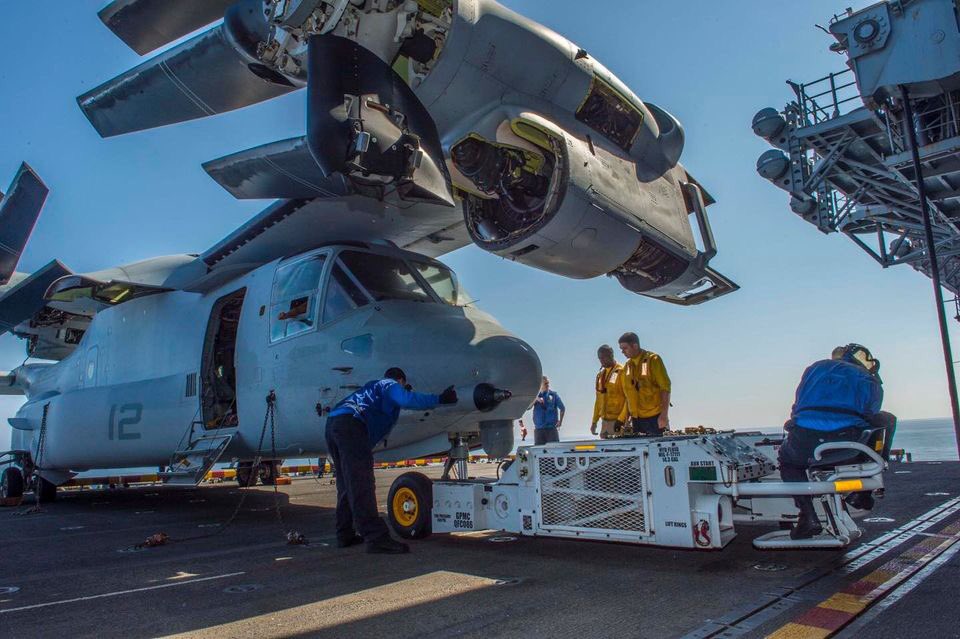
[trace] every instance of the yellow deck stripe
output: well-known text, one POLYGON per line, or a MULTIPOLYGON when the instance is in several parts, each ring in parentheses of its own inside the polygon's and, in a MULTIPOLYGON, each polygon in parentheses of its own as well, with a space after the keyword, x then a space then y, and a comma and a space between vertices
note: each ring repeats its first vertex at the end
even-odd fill
POLYGON ((783 626, 772 634, 767 636, 767 639, 826 639, 832 632, 831 630, 794 623, 791 622, 783 626))
POLYGON ((866 606, 866 602, 862 601, 860 597, 856 595, 845 593, 837 593, 832 596, 818 605, 818 607, 841 611, 853 614, 857 614, 863 611, 866 606))

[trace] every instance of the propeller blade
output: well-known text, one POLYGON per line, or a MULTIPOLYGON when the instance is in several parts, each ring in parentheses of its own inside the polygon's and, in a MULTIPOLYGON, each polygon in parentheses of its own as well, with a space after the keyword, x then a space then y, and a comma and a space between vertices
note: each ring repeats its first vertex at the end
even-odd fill
POLYGON ((48 193, 48 188, 27 164, 22 163, 8 192, 0 207, 0 285, 6 284, 13 274, 38 218, 48 193))
POLYGON ((261 64, 254 62, 249 50, 255 50, 262 16, 257 16, 245 2, 233 7, 226 16, 225 22, 157 56, 79 97, 77 102, 89 120, 103 138, 195 119, 230 111, 286 94, 296 88, 287 78, 261 64))
POLYGON ((144 55, 221 18, 235 0, 115 0, 97 12, 100 19, 115 35, 140 55, 144 55))
POLYGON ((311 152, 324 174, 343 173, 361 189, 394 188, 401 199, 455 206, 451 185, 435 121, 413 91, 390 66, 370 51, 352 40, 334 35, 310 36, 308 47, 308 85, 307 140, 311 152))
POLYGON ((329 178, 321 171, 310 152, 305 137, 296 137, 259 146, 204 163, 203 167, 210 177, 238 199, 313 199, 319 197, 341 196, 349 193, 349 187, 341 174, 334 174, 329 178))

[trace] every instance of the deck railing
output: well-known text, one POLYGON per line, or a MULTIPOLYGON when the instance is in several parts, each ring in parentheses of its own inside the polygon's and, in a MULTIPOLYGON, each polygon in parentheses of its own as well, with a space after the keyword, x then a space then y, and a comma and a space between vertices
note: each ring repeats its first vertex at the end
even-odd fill
POLYGON ((856 84, 856 80, 852 70, 848 68, 842 71, 833 73, 808 83, 787 82, 795 92, 803 120, 806 125, 812 125, 836 118, 855 107, 849 103, 861 100, 856 84))

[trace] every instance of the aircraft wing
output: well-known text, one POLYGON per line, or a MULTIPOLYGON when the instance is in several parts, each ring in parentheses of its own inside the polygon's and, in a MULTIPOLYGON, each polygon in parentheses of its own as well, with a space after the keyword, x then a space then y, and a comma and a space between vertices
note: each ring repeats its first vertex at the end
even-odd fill
POLYGON ((400 247, 435 258, 471 243, 460 206, 451 207, 423 202, 411 202, 388 196, 383 200, 360 193, 338 173, 327 178, 315 161, 303 136, 270 143, 207 162, 203 166, 212 179, 238 199, 280 199, 202 254, 201 258, 207 268, 206 275, 185 285, 186 290, 202 292, 214 288, 274 259, 306 251, 326 243, 349 241, 389 241, 400 247))
POLYGON ((359 195, 337 195, 311 200, 297 199, 279 200, 203 253, 201 257, 207 268, 206 274, 183 287, 187 291, 205 292, 272 260, 306 251, 328 243, 389 241, 400 247, 432 257, 438 256, 470 244, 460 208, 421 203, 398 205, 359 195))
POLYGON ((6 372, 0 371, 0 396, 9 395, 24 395, 23 389, 16 384, 16 375, 6 372))
POLYGON ((47 289, 53 282, 60 278, 71 274, 70 270, 57 260, 53 260, 36 272, 28 276, 17 274, 14 279, 15 283, 0 290, 0 334, 11 331, 20 324, 30 319, 47 305, 44 296, 47 289))

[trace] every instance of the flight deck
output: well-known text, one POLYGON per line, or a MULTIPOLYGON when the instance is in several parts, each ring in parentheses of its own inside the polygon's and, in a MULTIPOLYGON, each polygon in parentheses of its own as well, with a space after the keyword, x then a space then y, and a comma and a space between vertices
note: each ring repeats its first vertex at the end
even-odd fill
MULTIPOLYGON (((960 571, 960 462, 920 462, 907 464, 892 463, 885 474, 886 496, 860 525, 865 535, 844 550, 760 551, 750 544, 770 527, 743 525, 723 551, 705 552, 483 532, 433 536, 413 543, 411 555, 370 556, 360 547, 341 550, 333 545, 335 489, 328 479, 299 478, 278 490, 283 524, 278 519, 273 488, 249 488, 235 521, 222 531, 218 526, 236 510, 243 491, 232 481, 186 490, 147 486, 110 490, 65 491, 38 513, 20 515, 30 504, 0 512, 0 637, 240 637, 492 637, 778 637, 851 636, 868 632, 872 638, 915 636, 959 637, 960 629, 948 611, 960 571), (138 549, 134 546, 160 531, 172 539, 161 547, 138 549), (284 535, 291 529, 305 534, 309 545, 288 546, 284 535)), ((381 505, 393 480, 406 469, 376 470, 381 505)), ((470 476, 494 477, 495 465, 470 464, 470 476)), ((419 469, 437 479, 442 467, 419 469)))

